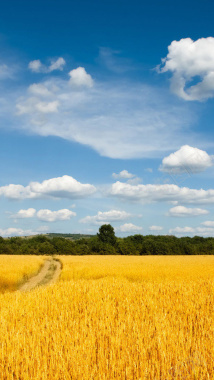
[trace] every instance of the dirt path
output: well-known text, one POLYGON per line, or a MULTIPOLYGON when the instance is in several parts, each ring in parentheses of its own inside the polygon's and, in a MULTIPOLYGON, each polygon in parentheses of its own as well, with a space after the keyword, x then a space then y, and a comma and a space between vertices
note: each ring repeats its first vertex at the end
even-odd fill
POLYGON ((39 273, 35 276, 31 278, 25 283, 20 286, 19 291, 29 291, 39 286, 43 285, 52 284, 57 281, 60 275, 61 271, 61 264, 58 260, 52 259, 45 261, 44 265, 39 273))

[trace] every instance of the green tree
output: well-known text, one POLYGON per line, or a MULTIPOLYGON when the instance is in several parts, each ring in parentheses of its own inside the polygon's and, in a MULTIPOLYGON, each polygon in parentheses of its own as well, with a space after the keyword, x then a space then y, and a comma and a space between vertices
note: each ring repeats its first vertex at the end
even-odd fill
POLYGON ((97 235, 98 239, 102 242, 106 244, 109 244, 113 246, 115 245, 117 240, 115 235, 114 228, 109 224, 103 224, 99 229, 99 233, 97 235))

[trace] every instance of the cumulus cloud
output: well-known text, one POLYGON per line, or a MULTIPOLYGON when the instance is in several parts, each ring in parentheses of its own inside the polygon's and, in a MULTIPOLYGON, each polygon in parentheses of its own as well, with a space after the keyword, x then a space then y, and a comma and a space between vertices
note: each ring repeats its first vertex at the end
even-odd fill
POLYGON ((7 198, 16 200, 21 199, 27 199, 56 198, 62 198, 75 199, 82 198, 86 197, 95 193, 96 189, 93 185, 87 184, 83 184, 79 182, 70 176, 64 175, 65 176, 50 179, 42 182, 30 182, 29 186, 16 185, 12 184, 5 186, 0 187, 0 196, 3 196, 7 198))
POLYGON ((59 70, 62 71, 66 63, 64 59, 61 57, 60 56, 57 60, 53 60, 52 59, 51 64, 48 69, 49 69, 49 72, 51 72, 55 70, 59 70))
POLYGON ((168 54, 162 61, 162 65, 158 66, 159 73, 172 72, 171 85, 171 91, 185 100, 193 101, 194 100, 205 100, 214 96, 214 37, 209 37, 207 38, 201 38, 195 41, 190 38, 181 39, 180 41, 173 41, 168 48, 168 54), (199 78, 196 84, 192 84, 192 80, 199 78))
POLYGON ((18 219, 31 218, 35 216, 36 212, 37 211, 33 208, 29 208, 25 210, 23 209, 19 210, 16 214, 11 215, 11 218, 18 219))
POLYGON ((58 77, 50 78, 42 83, 32 84, 25 93, 21 93, 16 102, 17 114, 13 128, 17 128, 43 136, 55 136, 89 146, 103 156, 126 159, 133 158, 163 156, 163 152, 167 152, 169 146, 175 150, 187 140, 193 143, 195 138, 190 136, 189 127, 195 117, 186 105, 178 105, 168 94, 146 85, 128 82, 96 82, 91 86, 92 82, 85 71, 74 71, 79 69, 70 71, 70 81, 58 77), (53 88, 58 89, 53 92, 53 88))
POLYGON ((195 230, 196 233, 201 235, 204 236, 213 236, 214 234, 214 228, 210 227, 197 227, 195 230))
POLYGON ((214 203, 214 189, 205 190, 201 189, 192 189, 185 187, 180 187, 176 185, 172 184, 166 184, 160 185, 152 184, 142 185, 144 184, 132 185, 118 181, 110 187, 108 194, 121 200, 125 200, 136 201, 145 203, 152 202, 179 202, 193 204, 208 204, 214 203))
POLYGON ((47 233, 49 229, 49 227, 47 226, 40 226, 35 230, 27 229, 27 230, 20 228, 15 228, 11 227, 4 229, 0 229, 0 236, 7 237, 23 236, 27 236, 36 235, 43 233, 47 233))
POLYGON ((113 173, 112 176, 113 178, 118 179, 129 179, 135 177, 135 175, 131 173, 130 173, 126 170, 122 170, 122 171, 117 174, 118 173, 113 173))
POLYGON ((202 222, 201 224, 207 227, 214 227, 214 221, 204 221, 206 222, 202 222))
POLYGON ((163 230, 163 227, 154 225, 152 226, 150 226, 149 229, 151 231, 159 231, 163 230))
POLYGON ((42 64, 40 60, 36 60, 29 62, 28 68, 33 72, 38 73, 49 73, 55 70, 59 70, 62 71, 66 63, 64 59, 61 57, 59 57, 59 58, 55 60, 51 60, 51 64, 49 66, 42 64))
POLYGON ((71 176, 64 175, 63 177, 54 178, 46 180, 41 183, 37 182, 31 182, 30 185, 31 191, 37 194, 46 195, 61 198, 81 198, 93 194, 96 190, 95 186, 88 184, 83 184, 79 182, 71 176))
POLYGON ((43 66, 40 60, 36 60, 29 62, 28 68, 33 72, 34 72, 38 73, 42 71, 43 67, 43 66))
POLYGON ((0 196, 3 196, 9 199, 17 200, 24 199, 28 199, 39 198, 39 195, 31 191, 30 186, 27 186, 25 187, 21 185, 10 184, 5 186, 0 187, 0 196))
POLYGON ((213 236, 214 234, 214 228, 212 227, 194 227, 196 228, 185 226, 187 227, 177 227, 169 230, 170 235, 171 234, 180 235, 198 235, 207 237, 209 236, 213 236))
POLYGON ((133 232, 131 233, 142 231, 143 229, 142 227, 135 225, 131 223, 126 223, 117 228, 117 231, 124 232, 133 232))
POLYGON ((33 231, 29 229, 30 230, 24 230, 20 228, 16 228, 11 227, 4 229, 0 229, 0 236, 6 237, 19 236, 24 236, 35 235, 39 233, 39 231, 33 231))
POLYGON ((177 206, 170 209, 168 214, 169 216, 180 217, 187 217, 196 216, 205 215, 209 213, 209 211, 204 209, 198 208, 188 208, 184 206, 177 206))
POLYGON ((76 213, 67 209, 63 209, 56 211, 52 211, 48 209, 42 209, 37 212, 37 216, 39 220, 50 222, 60 221, 69 220, 72 216, 76 216, 76 213))
POLYGON ((159 170, 166 172, 174 174, 178 174, 187 172, 190 173, 198 173, 203 171, 212 166, 214 162, 213 160, 213 156, 209 156, 205 151, 187 145, 183 145, 180 149, 166 157, 162 160, 162 164, 159 170))
POLYGON ((71 216, 76 216, 76 213, 67 209, 63 209, 56 211, 52 211, 48 209, 42 209, 37 212, 34 208, 30 208, 26 210, 20 209, 17 213, 10 216, 10 218, 17 219, 19 219, 32 218, 36 216, 39 220, 45 221, 52 222, 60 220, 70 220, 71 216))
POLYGON ((69 81, 70 85, 78 87, 84 86, 87 87, 93 87, 93 80, 91 76, 91 75, 86 72, 85 68, 81 67, 76 68, 78 69, 74 69, 69 72, 70 79, 69 81))
POLYGON ((113 178, 118 179, 122 179, 127 180, 127 183, 134 185, 138 184, 138 183, 142 182, 142 180, 139 176, 138 178, 135 174, 130 173, 126 170, 124 170, 122 171, 117 174, 118 173, 113 173, 112 176, 113 178))
POLYGON ((114 210, 109 210, 111 211, 103 212, 100 211, 96 214, 98 215, 91 216, 87 216, 79 221, 82 223, 86 223, 98 225, 102 224, 111 223, 111 222, 124 220, 132 216, 128 213, 124 211, 114 210))
POLYGON ((195 229, 191 227, 185 226, 187 227, 177 227, 169 230, 170 235, 171 234, 175 234, 173 233, 177 234, 190 233, 194 233, 195 231, 195 229))

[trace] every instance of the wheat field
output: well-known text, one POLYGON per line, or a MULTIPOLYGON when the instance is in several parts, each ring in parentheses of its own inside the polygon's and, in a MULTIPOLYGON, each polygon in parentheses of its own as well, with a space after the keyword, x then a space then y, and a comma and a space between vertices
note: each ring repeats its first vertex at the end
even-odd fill
POLYGON ((85 279, 89 280, 92 279, 109 278, 111 277, 116 279, 125 278, 131 281, 138 282, 144 281, 161 282, 165 280, 178 281, 188 281, 200 279, 210 279, 214 278, 214 256, 91 256, 58 256, 58 258, 63 264, 63 271, 61 276, 61 280, 65 281, 73 279, 85 279))
POLYGON ((63 266, 60 280, 57 284, 35 289, 28 293, 14 292, 0 295, 1 320, 0 327, 0 379, 5 380, 49 379, 62 380, 72 379, 83 380, 109 380, 113 379, 140 380, 146 379, 153 380, 184 379, 199 380, 214 379, 214 322, 214 279, 214 256, 190 256, 157 257, 86 256, 72 257, 60 256, 63 266))
POLYGON ((45 257, 43 256, 18 255, 0 255, 0 293, 7 291, 14 291, 20 284, 39 271, 44 261, 45 257))

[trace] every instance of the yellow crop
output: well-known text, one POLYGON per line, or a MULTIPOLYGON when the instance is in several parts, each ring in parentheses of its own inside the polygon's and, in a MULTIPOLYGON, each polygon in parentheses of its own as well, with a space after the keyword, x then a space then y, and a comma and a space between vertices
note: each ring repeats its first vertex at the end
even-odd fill
POLYGON ((177 280, 181 280, 185 281, 201 279, 209 279, 214 278, 214 256, 57 256, 63 264, 63 271, 61 277, 63 281, 74 279, 98 279, 108 277, 121 278, 125 278, 131 281, 158 281, 169 280, 173 281, 177 280))
POLYGON ((0 255, 0 293, 7 291, 12 291, 17 289, 18 285, 25 281, 34 274, 38 272, 44 261, 44 256, 16 255, 0 255))
POLYGON ((1 314, 0 325, 0 380, 111 380, 115 379, 128 380, 170 380, 174 379, 207 380, 214 379, 214 277, 214 256, 168 257, 133 257, 109 256, 65 257, 60 257, 64 263, 60 281, 54 285, 38 288, 28 293, 17 292, 0 295, 1 314))

